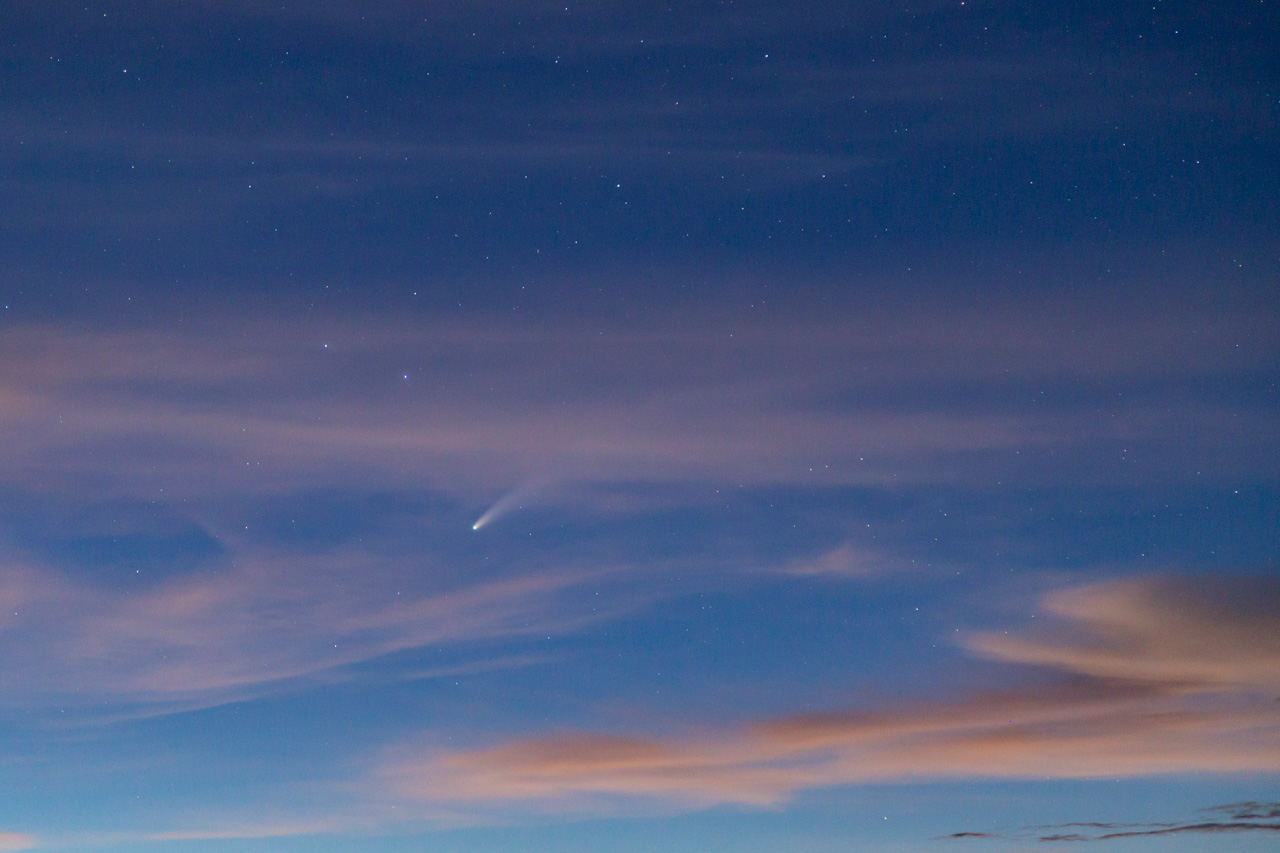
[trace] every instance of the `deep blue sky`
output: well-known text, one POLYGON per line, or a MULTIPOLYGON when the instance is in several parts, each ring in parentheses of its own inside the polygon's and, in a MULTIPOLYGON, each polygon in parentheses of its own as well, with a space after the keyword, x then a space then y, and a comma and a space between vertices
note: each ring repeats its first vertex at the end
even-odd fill
POLYGON ((1051 848, 1073 835, 1102 850, 1264 850, 1280 829, 1280 582, 1280 344, 1280 13, 1273 4, 929 2, 907 5, 837 3, 15 2, 0 5, 0 839, 0 849, 129 850, 1007 851, 1051 848))
POLYGON ((1236 259, 1273 264, 1277 216, 1275 14, 1269 5, 924 3, 913 7, 827 3, 565 4, 283 3, 18 3, 4 10, 5 290, 26 281, 69 294, 106 289, 304 293, 329 284, 377 302, 422 284, 437 303, 492 307, 553 292, 557 308, 580 299, 587 279, 608 281, 606 304, 623 297, 665 295, 766 270, 782 280, 957 263, 972 278, 1008 277, 1013 259, 1034 269, 1178 249, 1212 268, 1236 259))

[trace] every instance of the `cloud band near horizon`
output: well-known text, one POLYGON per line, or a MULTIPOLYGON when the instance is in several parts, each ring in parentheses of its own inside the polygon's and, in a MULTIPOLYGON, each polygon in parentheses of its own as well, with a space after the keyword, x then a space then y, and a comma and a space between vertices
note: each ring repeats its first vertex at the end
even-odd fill
POLYGON ((1272 773, 1280 771, 1280 712, 1275 695, 1280 667, 1280 587, 1272 578, 1133 578, 1062 591, 1046 597, 1046 608, 1060 619, 1055 638, 977 635, 969 641, 974 650, 1010 663, 1052 668, 1066 677, 1049 684, 975 693, 962 699, 929 698, 891 708, 787 716, 745 725, 707 726, 695 734, 664 737, 567 732, 471 750, 433 750, 409 759, 399 750, 377 772, 384 786, 401 798, 479 809, 520 804, 535 811, 629 810, 649 805, 684 811, 724 803, 761 807, 777 805, 810 788, 866 783, 981 778, 1039 779, 1143 776, 1176 773, 1272 773), (1172 627, 1183 639, 1160 658, 1148 659, 1149 649, 1166 640, 1172 627), (1247 662, 1222 674, 1214 669, 1223 656, 1247 662))

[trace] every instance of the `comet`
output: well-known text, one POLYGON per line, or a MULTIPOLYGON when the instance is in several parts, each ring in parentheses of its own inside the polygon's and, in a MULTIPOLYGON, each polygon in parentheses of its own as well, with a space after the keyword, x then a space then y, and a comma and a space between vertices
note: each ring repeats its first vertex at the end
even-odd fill
POLYGON ((518 487, 505 494, 477 519, 472 526, 473 531, 478 531, 500 517, 515 509, 522 508, 519 503, 530 494, 533 489, 527 484, 518 487))

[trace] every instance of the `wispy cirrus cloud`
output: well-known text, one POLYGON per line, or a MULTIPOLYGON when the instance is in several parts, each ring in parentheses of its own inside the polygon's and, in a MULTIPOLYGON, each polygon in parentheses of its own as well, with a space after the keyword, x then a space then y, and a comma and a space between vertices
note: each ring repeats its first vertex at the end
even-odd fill
POLYGON ((186 828, 131 832, 102 832, 80 833, 72 832, 51 836, 46 846, 56 849, 67 847, 110 848, 122 846, 160 845, 177 842, 243 841, 292 838, 339 833, 352 827, 352 821, 329 819, 307 820, 258 821, 210 820, 206 818, 189 819, 186 828))
MULTIPOLYGON (((175 577, 141 588, 103 588, 28 569, 9 567, 0 573, 0 646, 6 657, 7 703, 48 701, 141 706, 153 712, 204 706, 259 695, 301 681, 352 677, 348 668, 373 659, 430 645, 459 647, 575 630, 628 606, 626 596, 615 597, 608 608, 581 600, 583 585, 608 582, 600 573, 545 573, 440 588, 369 555, 342 554, 302 559, 253 557, 227 570, 175 577)), ((494 652, 491 659, 407 671, 408 678, 532 663, 539 659, 494 652)))
POLYGON ((893 572, 908 571, 920 568, 916 561, 896 554, 887 549, 872 548, 849 541, 814 556, 801 557, 791 561, 779 570, 784 574, 799 577, 866 578, 893 572))
MULTIPOLYGON (((1166 465, 1111 465, 1112 450, 1156 443, 1229 458, 1214 470, 1256 469, 1261 431, 1241 426, 1264 416, 1249 399, 1177 407, 1185 383, 1266 373, 1275 319, 1268 314, 1211 316, 1203 325, 1158 312, 1120 325, 1092 319, 1069 328, 1070 305, 1050 315, 1007 305, 952 311, 933 306, 909 311, 848 305, 821 316, 800 313, 683 315, 667 322, 557 324, 316 316, 261 325, 211 317, 182 328, 11 325, 0 340, 0 480, 12 491, 65 507, 79 500, 170 502, 187 522, 214 508, 316 488, 347 493, 409 488, 433 490, 460 508, 464 530, 494 496, 522 481, 547 483, 538 500, 599 514, 595 495, 634 480, 681 485, 987 484, 994 473, 1024 482, 1079 476, 1178 478, 1166 465), (1116 389, 1132 389, 1133 404, 1118 405, 1116 389), (1203 436, 1187 422, 1223 427, 1203 436), (1060 390, 1063 399, 1050 403, 1044 388, 1060 390)), ((198 703, 320 674, 433 642, 476 642, 563 631, 635 604, 631 592, 601 609, 574 600, 586 581, 619 561, 517 562, 483 582, 448 581, 465 571, 405 545, 368 551, 313 548, 303 555, 219 536, 218 566, 193 563, 180 578, 103 586, 46 566, 28 550, 5 541, 0 646, 11 650, 15 695, 57 695, 67 684, 114 701, 198 703)), ((784 554, 770 569, 790 574, 859 577, 907 565, 890 551, 855 538, 803 559, 784 554)), ((978 638, 983 655, 1060 665, 1089 676, 1133 677, 1080 646, 978 638)), ((1098 627, 1106 609, 1091 600, 1081 603, 1098 627)), ((1049 601, 1079 623, 1067 598, 1049 601)))
POLYGON ((303 823, 238 824, 202 829, 190 829, 154 832, 128 836, 100 837, 93 840, 100 842, 117 843, 126 841, 152 843, 186 841, 244 840, 279 838, 329 834, 347 828, 346 824, 333 821, 318 821, 303 823))
POLYGON ((667 324, 584 323, 571 331, 530 322, 472 324, 462 321, 370 325, 350 317, 261 325, 211 321, 177 335, 160 327, 113 331, 46 326, 10 327, 0 343, 0 422, 14 438, 0 452, 0 479, 31 488, 93 483, 94 490, 198 497, 335 484, 426 485, 475 500, 528 478, 544 481, 709 480, 758 483, 969 483, 992 476, 1031 482, 1048 476, 1106 480, 1180 477, 1177 469, 1136 463, 1146 445, 1181 448, 1190 460, 1210 454, 1221 472, 1256 467, 1259 409, 1255 402, 1187 400, 1186 383, 1224 376, 1250 376, 1269 370, 1275 321, 1267 315, 1221 317, 1200 326, 1166 315, 1112 326, 1092 320, 1066 331, 1060 317, 1013 309, 893 311, 849 306, 831 316, 710 317, 667 324), (1223 325, 1233 330, 1230 347, 1221 342, 1223 325))
POLYGON ((1211 655, 1233 648, 1256 662, 1233 678, 1192 681, 1157 658, 1149 671, 1104 678, 1088 662, 1067 654, 1030 660, 1069 673, 1069 679, 1048 685, 979 693, 960 700, 933 700, 877 710, 797 715, 668 738, 571 732, 473 750, 437 750, 406 759, 401 751, 379 768, 381 783, 405 799, 464 804, 481 809, 498 805, 573 811, 634 806, 644 801, 682 810, 726 802, 769 807, 807 788, 884 781, 969 778, 1072 778, 1134 776, 1182 772, 1276 772, 1280 767, 1280 718, 1272 697, 1256 695, 1280 664, 1280 625, 1272 618, 1257 622, 1250 604, 1234 615, 1222 602, 1250 600, 1262 609, 1278 592, 1273 580, 1236 578, 1228 583, 1232 595, 1212 597, 1220 579, 1128 580, 1049 596, 1066 632, 1091 632, 1095 615, 1127 612, 1136 648, 1162 637, 1167 621, 1196 623, 1211 655), (1064 597, 1082 604, 1073 610, 1059 606, 1064 597), (1082 602, 1095 602, 1100 612, 1094 615, 1082 602), (1113 605, 1108 590, 1122 603, 1113 605))

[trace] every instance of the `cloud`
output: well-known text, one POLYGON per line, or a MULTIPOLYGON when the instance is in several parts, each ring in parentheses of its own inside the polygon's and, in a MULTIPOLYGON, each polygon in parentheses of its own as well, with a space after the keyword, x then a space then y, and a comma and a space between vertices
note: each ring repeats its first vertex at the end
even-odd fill
POLYGON ((1272 578, 1171 579, 1140 578, 1102 583, 1053 593, 1044 602, 1046 610, 1068 623, 1069 630, 1055 635, 1024 636, 984 633, 969 638, 966 645, 976 653, 1001 660, 1054 667, 1096 677, 1185 685, 1187 689, 1232 688, 1280 691, 1280 583, 1272 578))
MULTIPOLYGON (((1103 840, 1149 836, 1162 836, 1191 833, 1196 834, 1253 832, 1280 832, 1280 824, 1267 824, 1252 822, 1206 822, 1204 823, 1179 825, 1174 827, 1137 830, 1129 830, 1107 833, 1088 840, 1103 840)), ((1041 840, 1052 840, 1047 838, 1041 840)))
POLYGON ((1126 838, 1171 836, 1185 834, 1230 834, 1256 832, 1280 832, 1280 803, 1243 802, 1201 809, 1201 814, 1215 815, 1216 819, 1183 820, 1178 822, 1140 823, 1077 822, 1054 825, 1030 827, 1014 833, 957 832, 943 837, 944 839, 985 838, 1035 839, 1043 843, 1103 841, 1126 838), (1045 830, 1067 830, 1051 832, 1045 835, 1045 830))
MULTIPOLYGON (((1243 375, 1268 362, 1273 321, 1268 315, 1224 320, 1246 345, 1223 349, 1201 328, 1156 312, 1115 324, 1083 321, 1071 332, 1069 305, 1051 317, 1007 306, 960 310, 835 306, 823 317, 778 311, 764 319, 708 312, 634 323, 584 322, 573 328, 536 321, 396 320, 357 316, 250 322, 211 315, 188 328, 10 325, 0 342, 0 481, 29 507, 68 506, 84 499, 168 505, 185 518, 228 515, 227 507, 311 490, 345 494, 430 489, 459 508, 464 531, 494 494, 524 480, 539 483, 539 507, 599 513, 591 497, 635 481, 666 483, 669 503, 689 499, 689 485, 895 485, 945 481, 984 488, 996 470, 1026 479, 1058 479, 1063 469, 1011 462, 1039 447, 1043 464, 1082 470, 1116 443, 1201 441, 1186 421, 1245 423, 1250 412, 1180 407, 1176 424, 1165 415, 1185 379, 1243 375), (1060 407, 1018 401, 1034 388, 1126 387, 1143 387, 1149 404, 1119 414, 1082 391, 1060 407)), ((90 701, 200 704, 305 678, 332 677, 345 666, 432 643, 471 643, 568 631, 636 603, 625 595, 603 611, 574 597, 599 567, 514 564, 480 583, 458 579, 465 570, 413 552, 335 551, 289 556, 219 535, 216 565, 158 583, 95 584, 50 569, 7 541, 0 557, 0 647, 14 670, 6 702, 68 693, 72 684, 90 701)), ((1069 621, 1088 608, 1100 644, 975 636, 973 647, 991 658, 1055 665, 1083 675, 1127 679, 1142 660, 1163 660, 1184 679, 1274 685, 1265 658, 1234 657, 1232 640, 1218 649, 1177 643, 1212 626, 1213 614, 1177 611, 1196 624, 1132 649, 1087 590, 1048 603, 1069 621)), ((857 576, 908 567, 857 537, 805 561, 782 555, 772 568, 799 575, 857 576)), ((1257 460, 1246 430, 1202 440, 1247 467, 1257 460)), ((1241 632, 1272 630, 1263 615, 1241 632)), ((1130 611, 1152 591, 1134 587, 1130 611)), ((1163 586, 1157 608, 1177 605, 1163 586)))
POLYGON ((216 828, 193 830, 179 830, 150 833, 111 839, 111 841, 135 841, 152 842, 261 839, 292 837, 333 833, 347 827, 334 822, 316 822, 314 823, 292 823, 249 825, 239 825, 216 828))
POLYGON ((1263 819, 1272 820, 1280 820, 1280 802, 1268 802, 1245 801, 1202 809, 1204 813, 1223 815, 1228 816, 1235 820, 1263 819))
MULTIPOLYGON (((668 484, 667 507, 706 483, 765 487, 930 482, 986 483, 993 470, 1033 448, 1052 449, 1054 459, 1089 457, 1112 442, 1162 433, 1153 410, 1124 421, 1088 413, 1096 402, 1054 410, 1011 402, 1009 387, 1158 384, 1169 375, 1215 376, 1251 368, 1266 352, 1246 347, 1225 352, 1205 344, 1204 332, 1156 313, 1122 326, 1084 325, 1076 332, 1022 309, 896 311, 868 305, 819 317, 780 310, 766 319, 708 313, 631 324, 443 321, 399 322, 356 316, 255 323, 211 316, 187 328, 12 325, 0 345, 0 478, 25 507, 71 506, 88 494, 101 503, 166 503, 184 518, 228 516, 227 507, 303 492, 432 491, 459 507, 461 529, 479 518, 485 500, 519 482, 538 482, 539 508, 598 514, 594 496, 635 480, 668 484)), ((218 532, 214 559, 161 582, 96 584, 34 564, 35 557, 7 544, 0 570, 0 646, 14 670, 7 702, 81 691, 87 701, 199 704, 308 678, 328 678, 363 661, 433 643, 473 643, 568 631, 636 603, 625 595, 603 611, 575 597, 599 567, 515 564, 479 583, 460 579, 465 569, 410 551, 333 551, 291 556, 218 532)), ((783 555, 768 568, 796 575, 856 576, 907 569, 909 562, 856 536, 807 560, 783 555)), ((1033 651, 992 642, 983 654, 1021 660, 1033 651)), ((1217 670, 1229 650, 1203 661, 1203 670, 1217 670)), ((1106 676, 1080 659, 1071 671, 1106 676)), ((1057 645, 1052 653, 1081 655, 1081 647, 1057 645)), ((730 555, 739 568, 764 562, 730 555)))
POLYGON ((665 801, 679 807, 698 807, 721 803, 773 806, 806 788, 872 782, 975 778, 1076 778, 1186 772, 1274 771, 1280 767, 1280 750, 1272 746, 1280 732, 1273 708, 1257 704, 1199 709, 1160 697, 1092 683, 1085 688, 1042 697, 1030 692, 991 693, 960 704, 936 703, 877 712, 801 716, 776 719, 742 729, 712 731, 699 738, 665 740, 588 734, 567 734, 468 752, 446 752, 384 766, 382 773, 394 792, 407 798, 482 802, 533 800, 554 808, 577 809, 603 799, 627 797, 665 801))
MULTIPOLYGON (((1277 622, 1256 616, 1266 605, 1270 581, 1203 578, 1116 583, 1126 607, 1145 616, 1136 622, 1157 636, 1191 611, 1216 613, 1216 620, 1194 621, 1200 648, 1213 660, 1242 640, 1253 657, 1226 679, 1188 681, 1187 674, 1201 672, 1198 656, 1182 669, 1158 658, 1147 673, 1128 672, 1125 678, 1097 675, 1093 658, 1064 653, 1051 659, 1070 676, 1056 684, 978 693, 962 699, 922 702, 883 709, 786 716, 743 726, 714 727, 692 736, 663 738, 571 732, 472 750, 435 750, 407 758, 402 751, 379 768, 381 782, 403 799, 485 805, 525 803, 535 808, 574 811, 648 801, 683 810, 724 803, 771 807, 808 788, 856 783, 981 777, 1030 779, 1135 776, 1184 772, 1275 772, 1280 769, 1280 718, 1272 697, 1258 697, 1252 688, 1270 683, 1256 677, 1280 661, 1274 646, 1277 622), (1222 604, 1253 588, 1259 608, 1223 609, 1222 604), (1191 603, 1196 590, 1219 592, 1198 611, 1191 603)), ((1086 601, 1110 614, 1112 601, 1095 586, 1051 595, 1047 606, 1069 621, 1091 625, 1086 601)))
POLYGON ((220 824, 215 822, 193 821, 198 828, 173 829, 156 831, 74 833, 57 838, 58 847, 73 846, 94 848, 144 844, 162 844, 167 842, 224 841, 289 838, 338 833, 359 825, 357 821, 341 821, 333 819, 295 821, 227 822, 220 824))
POLYGON ((822 576, 840 578, 863 578, 886 573, 919 569, 919 565, 913 560, 894 554, 888 549, 865 547, 849 541, 815 556, 798 558, 785 565, 780 571, 785 574, 801 577, 822 576))
MULTIPOLYGON (((0 647, 6 659, 7 702, 139 703, 178 710, 250 697, 304 679, 351 678, 351 667, 372 659, 425 646, 454 646, 570 632, 628 606, 626 595, 614 596, 611 609, 577 599, 588 580, 597 588, 608 581, 599 573, 546 573, 443 587, 424 574, 425 558, 398 566, 384 558, 357 552, 305 557, 252 555, 227 570, 175 577, 142 589, 102 588, 19 567, 0 570, 0 647)), ((410 672, 408 678, 515 665, 524 658, 503 656, 410 672)))
POLYGON ((38 846, 38 839, 34 836, 28 834, 8 832, 0 832, 0 851, 14 851, 34 849, 38 846))
POLYGON ((1073 307, 1062 304, 1052 318, 1023 310, 835 308, 827 318, 772 313, 768 319, 711 316, 625 325, 583 322, 576 330, 528 322, 426 321, 416 324, 352 317, 254 323, 212 318, 177 331, 158 327, 106 331, 43 325, 9 327, 0 348, 0 423, 13 438, 0 449, 0 479, 43 491, 93 486, 96 493, 203 498, 340 484, 431 487, 474 501, 528 478, 544 482, 708 481, 761 484, 987 483, 992 476, 1040 479, 1051 473, 1021 459, 1040 449, 1055 478, 1177 477, 1176 467, 1107 466, 1115 447, 1134 455, 1151 443, 1216 456, 1215 471, 1256 470, 1255 440, 1249 407, 1188 401, 1180 385, 1188 379, 1250 374, 1273 355, 1274 323, 1266 316, 1224 318, 1245 346, 1228 352, 1184 319, 1149 312, 1116 325, 1081 318, 1075 331, 1065 331, 1073 307), (1142 390, 1119 409, 1114 388, 1142 390), (1040 391, 1065 390, 1056 406, 1040 391), (1107 386, 1106 400, 1086 390, 1107 386))

